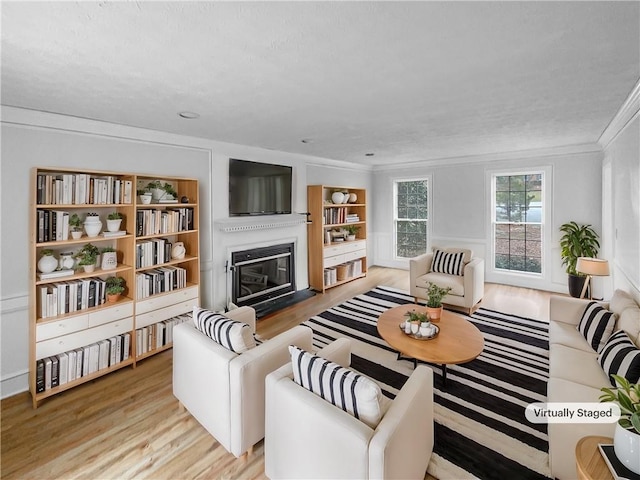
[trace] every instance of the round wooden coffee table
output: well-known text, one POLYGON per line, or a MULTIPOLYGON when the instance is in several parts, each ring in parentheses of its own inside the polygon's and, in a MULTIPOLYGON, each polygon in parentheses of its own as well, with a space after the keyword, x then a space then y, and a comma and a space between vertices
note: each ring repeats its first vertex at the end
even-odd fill
POLYGON ((420 312, 426 312, 426 308, 415 304, 406 304, 386 310, 379 318, 377 324, 378 332, 383 339, 399 352, 398 358, 402 355, 417 360, 442 365, 443 384, 446 384, 446 368, 448 364, 460 364, 468 362, 478 357, 484 348, 484 339, 478 328, 470 322, 455 314, 444 310, 441 319, 436 324, 440 329, 438 336, 430 340, 420 340, 412 338, 404 333, 399 327, 400 323, 404 322, 406 313, 413 310, 420 312))

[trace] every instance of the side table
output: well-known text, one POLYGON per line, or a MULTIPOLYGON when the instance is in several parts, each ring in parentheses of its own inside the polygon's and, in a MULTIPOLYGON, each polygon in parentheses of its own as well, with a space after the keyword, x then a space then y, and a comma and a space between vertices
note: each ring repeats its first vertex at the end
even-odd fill
POLYGON ((598 444, 609 444, 613 443, 613 439, 609 437, 599 436, 587 436, 580 439, 576 445, 575 455, 576 457, 576 469, 579 480, 613 480, 613 477, 607 465, 598 448, 598 444))

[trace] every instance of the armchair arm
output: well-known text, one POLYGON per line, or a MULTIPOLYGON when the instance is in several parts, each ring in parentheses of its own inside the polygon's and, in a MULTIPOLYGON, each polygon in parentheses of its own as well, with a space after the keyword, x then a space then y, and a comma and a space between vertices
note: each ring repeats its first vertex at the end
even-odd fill
POLYGON ((484 280, 485 268, 484 259, 476 257, 465 265, 464 270, 464 306, 470 308, 472 307, 482 299, 484 295, 484 280))
POLYGON ((369 478, 380 479, 424 478, 433 448, 434 440, 433 411, 433 373, 431 369, 423 365, 419 365, 401 389, 377 427, 371 440, 369 450, 369 478), (406 445, 411 445, 411 449, 421 453, 418 455, 406 455, 406 445))
MULTIPOLYGON (((549 316, 551 321, 561 322, 573 325, 578 325, 586 306, 590 301, 587 299, 581 299, 573 297, 567 297, 556 295, 552 295, 550 298, 550 305, 549 316)), ((606 303, 601 304, 606 308, 608 308, 608 304, 606 303)))
POLYGON ((343 367, 348 368, 351 363, 351 341, 346 338, 339 338, 321 349, 316 354, 343 367))
POLYGON ((269 373, 290 362, 289 345, 294 345, 309 351, 312 347, 312 329, 300 325, 278 335, 256 347, 235 357, 229 364, 229 368, 231 431, 230 451, 237 457, 241 455, 256 443, 264 437, 265 378, 269 373))
POLYGON ((230 310, 224 314, 226 316, 231 319, 244 323, 250 326, 252 334, 256 332, 256 319, 255 310, 251 307, 247 306, 243 306, 236 309, 230 310))
POLYGON ((430 270, 433 257, 433 253, 426 253, 419 256, 412 258, 409 263, 410 277, 410 285, 415 286, 417 278, 429 272, 430 270))

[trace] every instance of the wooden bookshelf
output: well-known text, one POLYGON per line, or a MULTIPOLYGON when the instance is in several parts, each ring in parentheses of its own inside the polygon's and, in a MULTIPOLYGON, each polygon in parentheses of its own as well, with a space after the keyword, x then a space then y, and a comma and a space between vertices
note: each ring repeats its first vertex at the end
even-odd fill
POLYGON ((135 366, 137 361, 170 348, 173 344, 160 339, 142 355, 137 350, 136 329, 145 328, 157 329, 152 326, 188 312, 199 303, 199 209, 197 180, 179 177, 161 177, 131 173, 46 167, 32 169, 31 183, 30 290, 29 385, 34 409, 43 399, 108 374, 123 367, 135 366), (70 275, 40 279, 38 261, 44 249, 53 250, 56 259, 63 253, 75 253, 88 242, 99 248, 112 247, 117 251, 117 267, 103 271, 98 264, 93 272, 87 273, 75 267, 70 275), (103 353, 91 370, 80 368, 75 376, 67 366, 67 375, 58 375, 58 385, 43 388, 38 379, 38 367, 46 359, 71 359, 74 351, 76 358, 87 346, 103 342, 103 353), (184 212, 184 228, 166 233, 138 236, 138 212, 144 209, 160 212, 184 212), (135 192, 156 179, 169 183, 178 193, 178 202, 184 196, 188 197, 187 203, 161 203, 142 204, 135 192), (102 223, 101 235, 89 238, 84 230, 81 238, 73 239, 65 222, 65 211, 69 216, 75 213, 83 219, 89 213, 97 213, 102 223), (137 268, 138 244, 146 239, 163 246, 169 255, 161 261, 143 268, 137 268), (118 302, 108 304, 103 299, 105 278, 119 276, 126 281, 126 290, 118 302), (162 291, 155 291, 143 299, 137 285, 139 275, 150 276, 157 269, 163 271, 162 291), (113 237, 105 237, 107 215, 115 210, 124 216, 120 227, 126 234, 113 237), (171 258, 171 246, 176 242, 183 242, 186 252, 183 259, 171 258), (177 277, 177 268, 183 271, 183 287, 175 288, 173 279, 177 277), (109 358, 105 359, 104 350, 108 346, 109 358), (128 335, 126 354, 122 350, 128 335))

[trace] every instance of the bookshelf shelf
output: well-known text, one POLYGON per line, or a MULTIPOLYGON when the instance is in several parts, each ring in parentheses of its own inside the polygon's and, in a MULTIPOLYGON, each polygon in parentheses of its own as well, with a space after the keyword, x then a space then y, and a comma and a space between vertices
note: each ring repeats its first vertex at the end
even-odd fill
POLYGON ((40 401, 124 367, 135 366, 136 362, 171 347, 172 343, 159 335, 168 336, 174 317, 181 316, 199 304, 199 223, 198 180, 179 177, 162 177, 182 195, 189 196, 190 203, 141 204, 135 192, 158 177, 129 173, 46 167, 32 169, 31 221, 30 304, 29 383, 34 409, 40 401), (53 250, 56 259, 63 253, 76 253, 88 242, 98 248, 113 247, 119 260, 115 269, 104 270, 98 267, 91 273, 76 269, 68 275, 40 279, 37 263, 42 251, 46 249, 53 250), (120 228, 125 235, 88 237, 85 233, 80 239, 71 239, 67 218, 75 214, 83 218, 89 213, 97 213, 105 230, 107 216, 115 210, 124 216, 120 228), (168 257, 157 265, 136 269, 136 255, 138 242, 158 243, 163 238, 167 246, 176 241, 182 241, 186 250, 185 258, 179 260, 168 257), (179 269, 187 287, 167 292, 160 301, 149 302, 149 298, 140 296, 137 288, 138 276, 145 276, 157 269, 172 270, 164 276, 166 282, 176 282, 179 269), (138 212, 150 209, 165 217, 180 218, 182 231, 137 236, 140 218, 138 212), (126 291, 116 303, 106 303, 106 280, 114 275, 125 279, 126 291), (136 343, 136 331, 143 328, 155 342, 166 344, 139 356, 136 343), (90 366, 84 365, 84 360, 91 360, 90 366), (56 362, 59 371, 54 378, 56 362), (71 372, 71 365, 78 371, 71 372))

